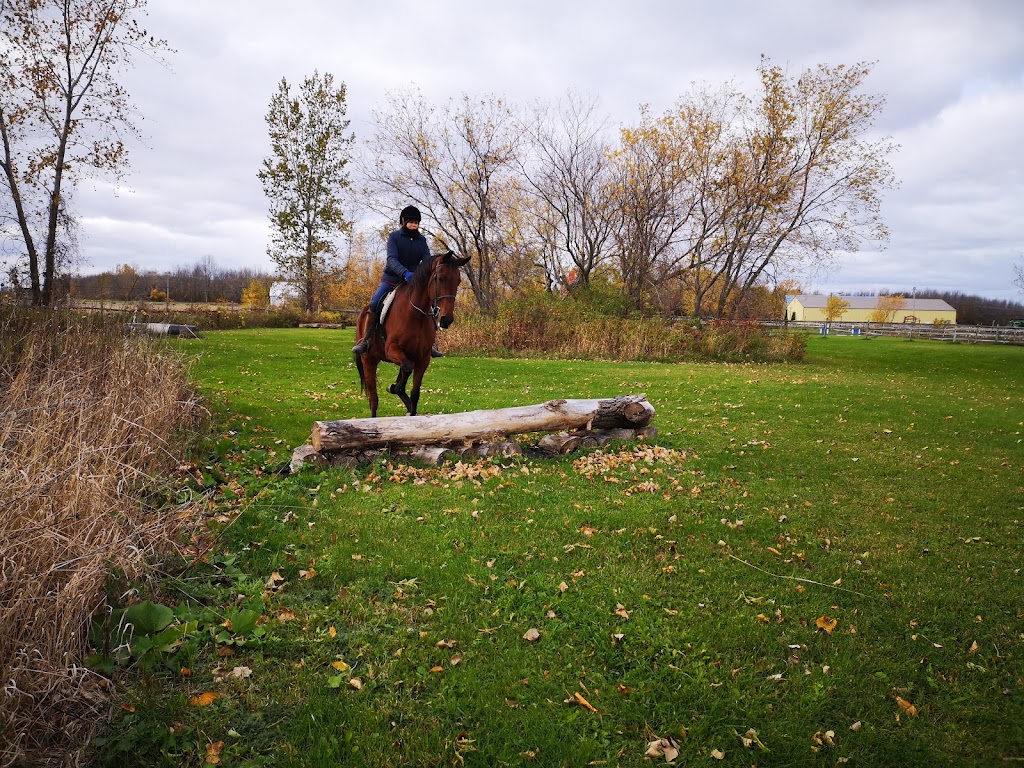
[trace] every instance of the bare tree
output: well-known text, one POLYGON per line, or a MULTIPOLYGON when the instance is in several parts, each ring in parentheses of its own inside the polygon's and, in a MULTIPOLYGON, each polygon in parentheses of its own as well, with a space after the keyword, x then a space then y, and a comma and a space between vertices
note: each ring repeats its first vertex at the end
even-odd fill
POLYGON ((500 220, 518 195, 510 176, 521 150, 521 136, 512 110, 503 99, 491 96, 475 99, 465 95, 438 108, 428 105, 419 91, 408 91, 390 95, 387 109, 375 113, 378 130, 368 145, 373 159, 364 170, 376 210, 392 220, 395 212, 411 201, 420 207, 447 245, 472 259, 465 270, 479 307, 486 312, 493 312, 501 291, 495 263, 502 253, 500 220))
POLYGON ((1021 256, 1013 266, 1014 273, 1013 284, 1016 285, 1024 294, 1024 256, 1021 256))
POLYGON ((569 92, 565 101, 556 106, 537 104, 534 108, 526 132, 530 139, 531 156, 523 168, 523 174, 540 204, 536 213, 544 219, 543 229, 554 236, 554 247, 568 258, 585 286, 592 272, 607 256, 614 229, 611 200, 613 196, 610 148, 604 137, 606 123, 597 117, 597 99, 569 92))
POLYGON ((0 107, 0 170, 5 181, 6 209, 28 269, 33 302, 42 305, 50 304, 61 259, 71 252, 68 240, 61 241, 62 219, 71 217, 66 206, 67 191, 80 177, 92 173, 122 174, 128 164, 124 137, 136 135, 129 96, 116 78, 118 71, 129 64, 136 53, 155 56, 169 49, 165 41, 150 36, 137 20, 145 14, 146 0, 5 0, 0 7, 0 107))

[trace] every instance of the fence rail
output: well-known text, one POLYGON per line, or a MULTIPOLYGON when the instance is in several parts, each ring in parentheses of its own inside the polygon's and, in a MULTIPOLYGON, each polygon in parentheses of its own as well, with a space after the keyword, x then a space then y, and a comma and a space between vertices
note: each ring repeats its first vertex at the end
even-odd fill
POLYGON ((970 343, 991 343, 1024 345, 1024 328, 999 326, 935 325, 927 324, 897 323, 889 324, 838 322, 826 323, 819 321, 768 321, 769 325, 811 330, 815 330, 820 333, 826 328, 828 333, 834 335, 854 335, 899 337, 911 339, 923 339, 970 343))

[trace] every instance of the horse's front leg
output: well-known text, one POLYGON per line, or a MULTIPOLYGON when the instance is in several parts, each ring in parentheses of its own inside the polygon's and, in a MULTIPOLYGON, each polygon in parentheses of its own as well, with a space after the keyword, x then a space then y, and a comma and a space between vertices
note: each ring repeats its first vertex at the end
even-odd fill
POLYGON ((413 372, 413 364, 406 358, 399 367, 399 371, 395 383, 389 387, 389 392, 398 396, 405 406, 408 415, 415 415, 415 403, 406 392, 406 387, 409 377, 413 372))
POLYGON ((421 384, 425 373, 430 361, 429 354, 424 362, 421 366, 417 366, 413 372, 413 383, 409 398, 411 402, 411 408, 409 408, 409 415, 417 415, 418 404, 421 388, 421 384))

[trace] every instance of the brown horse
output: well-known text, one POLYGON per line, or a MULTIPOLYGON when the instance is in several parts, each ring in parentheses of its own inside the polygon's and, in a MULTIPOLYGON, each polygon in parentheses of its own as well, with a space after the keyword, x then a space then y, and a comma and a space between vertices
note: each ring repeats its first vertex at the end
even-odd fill
MULTIPOLYGON (((450 252, 422 261, 410 281, 395 288, 393 301, 384 322, 384 337, 374 332, 367 354, 354 355, 362 392, 366 392, 372 417, 376 417, 378 408, 377 367, 382 360, 400 366, 396 382, 387 389, 401 399, 409 415, 416 415, 422 380, 431 360, 431 352, 436 336, 437 327, 448 328, 454 321, 454 308, 458 287, 461 281, 461 268, 469 261, 469 257, 459 258, 450 252), (406 394, 406 384, 411 374, 413 378, 411 393, 406 394)), ((357 322, 357 339, 364 335, 371 311, 367 304, 360 313, 357 322)))

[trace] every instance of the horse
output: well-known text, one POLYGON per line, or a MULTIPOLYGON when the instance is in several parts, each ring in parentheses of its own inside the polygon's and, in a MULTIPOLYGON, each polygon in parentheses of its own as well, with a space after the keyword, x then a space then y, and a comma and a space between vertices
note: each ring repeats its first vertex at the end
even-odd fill
MULTIPOLYGON (((461 268, 470 260, 448 252, 422 261, 409 281, 400 285, 393 291, 394 297, 384 321, 384 337, 375 332, 366 354, 353 354, 359 376, 361 393, 366 393, 372 417, 376 417, 378 408, 377 375, 378 364, 383 361, 394 363, 399 367, 397 380, 387 388, 390 393, 397 395, 404 405, 408 415, 416 415, 422 380, 431 360, 431 351, 435 341, 437 327, 448 328, 454 321, 454 307, 458 288, 461 281, 461 268), (411 391, 407 394, 406 387, 410 374, 413 379, 411 391)), ((362 308, 357 321, 357 338, 362 338, 370 318, 370 309, 368 304, 362 308)))

